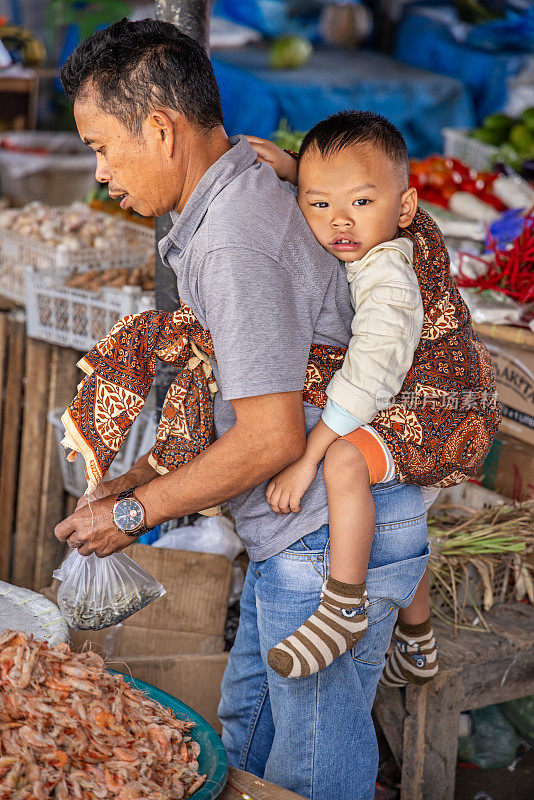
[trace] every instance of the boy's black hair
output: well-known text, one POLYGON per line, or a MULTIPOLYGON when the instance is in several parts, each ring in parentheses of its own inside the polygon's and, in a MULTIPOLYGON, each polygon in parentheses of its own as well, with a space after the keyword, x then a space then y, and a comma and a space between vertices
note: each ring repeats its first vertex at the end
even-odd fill
POLYGON ((408 181, 408 154, 405 141, 399 130, 384 116, 368 111, 347 110, 338 112, 318 123, 308 131, 303 140, 299 153, 299 161, 306 151, 312 148, 317 149, 322 156, 328 156, 349 147, 362 144, 371 144, 379 148, 397 165, 404 180, 408 181))
POLYGON ((97 32, 81 43, 67 60, 61 71, 61 80, 67 96, 72 100, 84 94, 91 83, 98 91, 98 104, 104 111, 113 115, 133 133, 140 136, 143 121, 154 107, 167 107, 180 112, 190 122, 208 130, 223 123, 223 116, 220 97, 212 66, 203 47, 171 23, 153 19, 148 19, 132 22, 125 18, 105 29, 97 32))

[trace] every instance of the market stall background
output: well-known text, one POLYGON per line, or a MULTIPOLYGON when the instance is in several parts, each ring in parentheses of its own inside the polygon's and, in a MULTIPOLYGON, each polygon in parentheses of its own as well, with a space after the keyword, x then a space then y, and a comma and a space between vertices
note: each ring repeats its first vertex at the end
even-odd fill
MULTIPOLYGON (((519 726, 523 742, 530 738, 518 716, 518 698, 534 689, 527 668, 517 670, 511 640, 528 666, 533 653, 523 644, 532 624, 532 504, 509 508, 510 499, 526 503, 534 494, 534 193, 534 9, 523 0, 437 3, 391 1, 332 3, 309 0, 217 0, 211 9, 210 46, 228 133, 253 133, 297 150, 304 131, 340 108, 364 108, 387 115, 405 135, 411 159, 410 181, 444 233, 454 275, 493 358, 504 416, 500 431, 472 493, 458 502, 473 510, 464 524, 467 537, 477 538, 481 524, 494 550, 481 554, 468 543, 465 560, 450 556, 458 541, 443 534, 456 526, 441 514, 436 535, 434 610, 449 648, 462 647, 446 625, 478 630, 486 624, 495 632, 484 692, 476 682, 477 664, 466 659, 462 698, 451 699, 453 676, 436 686, 434 702, 452 702, 457 712, 507 700, 517 705, 507 709, 472 712, 470 733, 461 743, 462 758, 486 766, 507 764, 526 752, 505 714, 519 726), (502 725, 503 750, 486 759, 484 725, 502 725), (502 530, 476 509, 501 502, 501 514, 513 514, 502 530), (498 688, 501 665, 509 665, 515 688, 498 688), (455 576, 437 591, 443 563, 455 576), (524 601, 515 618, 513 601, 524 601)), ((58 583, 50 581, 65 552, 52 534, 54 525, 73 509, 84 487, 83 463, 65 461, 60 417, 80 377, 75 362, 120 316, 155 306, 154 221, 123 213, 93 179, 94 157, 80 143, 58 79, 58 69, 82 38, 126 15, 134 19, 155 15, 154 2, 81 0, 0 0, 0 293, 0 579, 57 598, 58 583)), ((174 521, 146 535, 131 550, 131 557, 166 586, 168 594, 118 625, 88 635, 110 657, 125 661, 134 674, 190 703, 215 726, 220 680, 236 630, 246 557, 230 518, 214 521, 194 518, 174 521)), ((397 797, 395 783, 401 782, 401 799, 415 800, 408 772, 442 783, 442 799, 453 797, 457 743, 450 722, 442 737, 450 742, 439 767, 416 752, 414 764, 389 778, 383 769, 384 797, 397 797)), ((155 430, 157 401, 154 397, 112 468, 118 475, 148 449, 155 430)), ((527 755, 501 785, 515 797, 530 796, 520 779, 527 755)), ((397 708, 397 733, 389 737, 389 751, 400 765, 403 716, 397 708)), ((418 725, 431 725, 414 693, 405 705, 418 725)), ((394 708, 377 707, 379 722, 393 721, 394 708)), ((88 634, 72 631, 73 646, 82 646, 88 634)), ((415 733, 404 726, 405 743, 415 733)), ((477 788, 491 789, 481 776, 477 788)), ((460 771, 456 797, 464 784, 460 771)))

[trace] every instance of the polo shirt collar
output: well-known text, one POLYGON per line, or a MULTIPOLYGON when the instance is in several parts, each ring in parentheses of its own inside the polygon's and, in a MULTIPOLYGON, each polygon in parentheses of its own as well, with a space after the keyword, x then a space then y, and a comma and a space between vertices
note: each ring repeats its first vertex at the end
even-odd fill
POLYGON ((230 150, 222 155, 205 173, 195 188, 181 213, 170 211, 173 226, 167 235, 161 239, 158 245, 162 261, 169 267, 166 257, 171 247, 175 248, 181 253, 187 246, 193 237, 201 223, 212 201, 219 193, 226 186, 254 163, 256 159, 256 153, 243 135, 229 137, 232 145, 230 150))

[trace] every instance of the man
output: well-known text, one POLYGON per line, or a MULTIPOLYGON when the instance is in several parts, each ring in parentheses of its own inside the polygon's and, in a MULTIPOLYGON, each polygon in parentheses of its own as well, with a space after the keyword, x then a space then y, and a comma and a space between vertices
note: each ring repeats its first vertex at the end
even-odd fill
POLYGON ((242 597, 240 626, 223 682, 220 715, 229 762, 315 800, 371 800, 379 757, 370 711, 396 616, 396 605, 409 603, 427 562, 425 512, 419 488, 391 483, 376 488, 377 527, 369 571, 369 630, 361 644, 320 674, 294 681, 280 677, 266 665, 266 651, 298 627, 316 607, 328 564, 328 509, 321 470, 304 498, 301 513, 277 516, 264 499, 267 480, 303 453, 306 431, 317 422, 321 410, 302 402, 302 391, 311 342, 344 347, 348 344, 352 314, 344 270, 313 238, 290 191, 267 165, 255 163, 255 154, 244 137, 229 140, 224 131, 220 101, 210 62, 200 46, 166 22, 120 22, 82 42, 62 70, 62 83, 72 100, 80 137, 97 152, 96 180, 109 184, 109 193, 143 215, 160 215, 171 210, 174 226, 159 248, 163 259, 176 273, 180 297, 212 335, 216 359, 213 366, 219 390, 215 398, 216 441, 186 466, 158 477, 144 457, 123 477, 100 485, 90 512, 81 500, 76 512, 56 527, 56 535, 84 555, 107 556, 133 542, 113 524, 111 513, 120 491, 136 485, 135 498, 144 506, 147 527, 230 500, 238 531, 252 560, 242 597))

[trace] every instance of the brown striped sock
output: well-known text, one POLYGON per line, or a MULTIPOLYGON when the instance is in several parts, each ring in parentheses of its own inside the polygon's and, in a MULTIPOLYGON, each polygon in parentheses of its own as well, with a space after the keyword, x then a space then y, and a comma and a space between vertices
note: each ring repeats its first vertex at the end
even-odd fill
POLYGON ((391 687, 401 687, 410 684, 424 685, 438 673, 437 648, 429 617, 425 622, 415 625, 408 625, 399 621, 395 627, 393 634, 395 646, 392 652, 388 657, 380 681, 381 685, 391 687))
POLYGON ((293 634, 268 651, 268 664, 282 677, 298 677, 307 676, 326 668, 336 658, 354 646, 363 635, 367 627, 367 609, 368 603, 365 583, 354 585, 340 582, 329 576, 322 589, 320 605, 315 613, 293 634))

